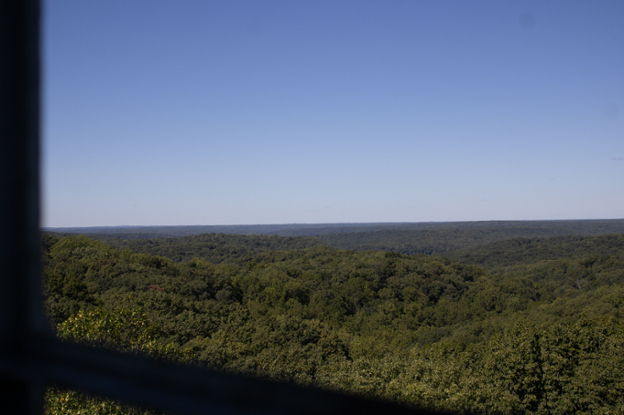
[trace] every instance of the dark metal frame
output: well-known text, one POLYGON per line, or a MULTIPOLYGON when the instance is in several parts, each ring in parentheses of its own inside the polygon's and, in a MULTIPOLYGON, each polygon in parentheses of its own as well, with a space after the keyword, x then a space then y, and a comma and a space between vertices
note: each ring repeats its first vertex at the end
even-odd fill
POLYGON ((160 410, 183 414, 223 413, 358 414, 400 414, 417 412, 397 405, 287 384, 238 376, 187 366, 181 366, 148 358, 60 342, 48 328, 42 307, 41 295, 39 205, 39 183, 40 5, 38 0, 0 0, 0 400, 0 413, 37 414, 42 413, 45 385, 54 383, 160 410))

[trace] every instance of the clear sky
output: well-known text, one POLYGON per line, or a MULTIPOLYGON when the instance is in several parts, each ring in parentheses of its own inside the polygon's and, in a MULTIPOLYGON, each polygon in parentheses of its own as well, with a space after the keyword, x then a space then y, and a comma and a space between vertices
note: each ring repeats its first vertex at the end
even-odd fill
POLYGON ((624 218, 624 1, 424 1, 353 1, 44 0, 43 147, 43 226, 190 225, 359 222, 392 222, 624 218))

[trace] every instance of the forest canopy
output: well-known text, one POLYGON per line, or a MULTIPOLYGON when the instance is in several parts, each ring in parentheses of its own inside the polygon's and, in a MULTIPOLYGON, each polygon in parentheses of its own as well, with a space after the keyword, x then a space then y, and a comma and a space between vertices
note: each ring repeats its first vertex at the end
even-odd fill
MULTIPOLYGON (((624 409, 624 240, 622 235, 515 238, 444 253, 445 257, 372 250, 358 252, 332 247, 315 238, 211 234, 180 238, 117 240, 118 249, 84 236, 42 235, 45 304, 50 320, 63 338, 241 373, 385 399, 413 406, 465 413, 615 413, 624 409)), ((57 388, 48 393, 48 413, 69 413, 105 401, 57 388)), ((120 412, 125 408, 110 402, 120 412)))

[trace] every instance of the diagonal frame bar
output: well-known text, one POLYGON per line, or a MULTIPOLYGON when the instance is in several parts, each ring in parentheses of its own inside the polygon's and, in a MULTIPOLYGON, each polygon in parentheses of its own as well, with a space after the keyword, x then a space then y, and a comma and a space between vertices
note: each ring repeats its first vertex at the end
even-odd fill
POLYGON ((32 342, 32 355, 38 357, 32 362, 40 369, 40 376, 68 386, 84 389, 90 392, 109 395, 140 406, 151 407, 170 412, 191 415, 209 413, 226 414, 300 414, 304 415, 325 414, 329 415, 351 413, 364 414, 427 414, 432 412, 417 411, 394 404, 317 389, 298 386, 281 382, 240 376, 197 367, 179 365, 142 356, 114 352, 61 342, 57 339, 41 337, 32 342))

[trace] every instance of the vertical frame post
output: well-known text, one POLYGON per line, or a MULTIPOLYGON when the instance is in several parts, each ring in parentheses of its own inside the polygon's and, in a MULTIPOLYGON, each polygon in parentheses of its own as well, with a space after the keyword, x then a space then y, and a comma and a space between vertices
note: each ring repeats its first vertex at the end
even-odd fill
MULTIPOLYGON (((39 84, 40 6, 38 0, 0 0, 0 357, 0 364, 4 367, 29 358, 26 354, 28 340, 36 329, 43 329, 44 323, 39 285, 40 263, 39 210, 39 84)), ((39 388, 37 378, 30 378, 23 373, 16 373, 14 378, 5 371, 0 381, 0 398, 3 409, 16 414, 33 414, 41 412, 41 397, 43 388, 39 388)))

